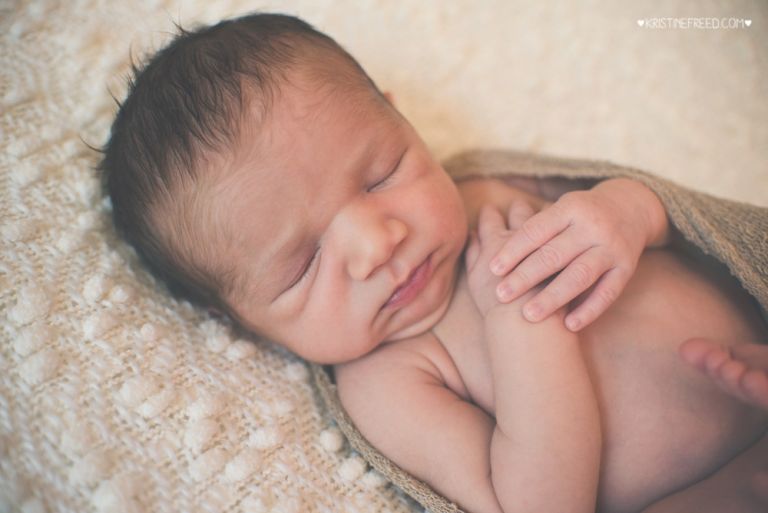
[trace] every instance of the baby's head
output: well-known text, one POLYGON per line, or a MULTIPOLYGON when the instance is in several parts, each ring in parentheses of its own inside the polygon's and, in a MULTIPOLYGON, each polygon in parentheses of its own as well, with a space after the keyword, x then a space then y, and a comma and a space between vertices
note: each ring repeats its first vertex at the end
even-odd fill
POLYGON ((112 202, 115 225, 171 291, 198 304, 224 312, 244 328, 267 336, 310 360, 325 363, 345 362, 368 352, 381 343, 427 331, 445 312, 453 291, 458 260, 466 238, 466 217, 456 187, 406 120, 393 107, 356 62, 337 43, 296 18, 281 15, 255 14, 191 32, 184 31, 136 74, 114 122, 101 166, 112 202))

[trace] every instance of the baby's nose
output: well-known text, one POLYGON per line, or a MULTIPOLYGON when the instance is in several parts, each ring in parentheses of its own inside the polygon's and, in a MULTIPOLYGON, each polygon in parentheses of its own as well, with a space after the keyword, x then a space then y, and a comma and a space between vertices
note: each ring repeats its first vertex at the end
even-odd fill
POLYGON ((349 275, 354 279, 360 281, 367 279, 375 271, 389 261, 398 245, 404 240, 408 232, 407 226, 400 220, 393 218, 387 218, 379 220, 360 224, 358 233, 348 240, 349 245, 348 250, 347 267, 349 275))

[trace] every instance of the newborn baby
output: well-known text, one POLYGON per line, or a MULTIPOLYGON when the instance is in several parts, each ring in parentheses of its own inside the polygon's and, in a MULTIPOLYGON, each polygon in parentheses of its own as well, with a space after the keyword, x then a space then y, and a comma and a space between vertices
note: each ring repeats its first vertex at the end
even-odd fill
MULTIPOLYGON (((312 362, 334 364, 340 398, 363 434, 389 458, 471 512, 667 510, 682 500, 702 511, 723 506, 759 511, 747 487, 766 452, 766 414, 740 400, 720 387, 681 361, 677 350, 685 340, 701 335, 728 343, 767 340, 768 331, 748 295, 728 276, 668 245, 672 237, 661 202, 645 185, 626 179, 606 180, 580 192, 574 183, 476 178, 454 183, 430 154, 423 141, 351 57, 332 40, 296 18, 259 13, 181 35, 140 70, 116 118, 102 164, 117 227, 173 292, 226 314, 246 329, 266 336, 312 362), (704 496, 715 489, 720 504, 704 496)), ((699 362, 710 349, 700 345, 688 351, 699 362)))

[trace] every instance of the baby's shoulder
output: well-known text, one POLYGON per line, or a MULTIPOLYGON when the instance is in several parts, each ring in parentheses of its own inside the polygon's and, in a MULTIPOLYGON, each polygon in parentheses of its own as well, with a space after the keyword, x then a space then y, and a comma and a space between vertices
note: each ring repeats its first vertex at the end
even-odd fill
POLYGON ((384 343, 375 350, 355 360, 334 366, 334 372, 337 382, 340 387, 354 382, 355 386, 359 386, 363 382, 369 382, 382 379, 391 379, 395 376, 405 373, 420 372, 439 377, 439 369, 435 362, 435 357, 439 349, 434 345, 439 343, 431 333, 427 332, 407 339, 384 343))
POLYGON ((427 332, 410 338, 386 343, 370 353, 353 361, 334 366, 334 373, 340 396, 343 403, 365 400, 380 391, 390 393, 395 388, 438 385, 460 392, 464 389, 463 384, 450 356, 434 334, 427 332))

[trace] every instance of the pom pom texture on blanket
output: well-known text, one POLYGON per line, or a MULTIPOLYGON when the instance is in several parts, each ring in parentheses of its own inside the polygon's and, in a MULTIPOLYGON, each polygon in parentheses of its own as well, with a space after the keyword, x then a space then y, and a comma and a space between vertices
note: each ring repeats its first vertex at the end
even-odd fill
MULTIPOLYGON (((494 146, 605 159, 635 165, 714 193, 767 205, 768 102, 765 97, 768 12, 764 3, 743 1, 736 13, 692 0, 674 5, 658 0, 642 8, 597 1, 588 9, 562 4, 516 5, 508 0, 439 2, 401 2, 309 0, 251 2, 246 0, 101 2, 96 0, 48 1, 0 2, 0 512, 409 512, 422 507, 403 494, 349 443, 324 405, 307 364, 267 341, 240 340, 226 325, 171 297, 142 267, 131 250, 115 236, 94 167, 100 157, 90 147, 104 144, 116 108, 110 94, 122 100, 130 60, 160 47, 174 31, 173 23, 208 23, 255 8, 298 14, 338 39, 362 62, 382 89, 394 91, 396 102, 440 158, 467 147, 494 146), (637 28, 637 18, 687 14, 686 5, 702 16, 750 16, 754 29, 728 32, 652 31, 637 28)), ((452 506, 426 490, 418 499, 437 508, 452 506)))

